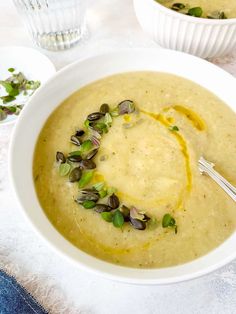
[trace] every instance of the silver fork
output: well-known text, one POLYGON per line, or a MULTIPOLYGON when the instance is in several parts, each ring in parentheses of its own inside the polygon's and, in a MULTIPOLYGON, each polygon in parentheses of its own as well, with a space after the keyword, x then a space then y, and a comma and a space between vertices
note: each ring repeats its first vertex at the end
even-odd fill
POLYGON ((200 157, 199 161, 198 162, 198 167, 202 175, 203 174, 207 174, 225 191, 236 203, 236 188, 232 185, 223 177, 216 171, 214 169, 214 164, 208 161, 203 157, 200 157))

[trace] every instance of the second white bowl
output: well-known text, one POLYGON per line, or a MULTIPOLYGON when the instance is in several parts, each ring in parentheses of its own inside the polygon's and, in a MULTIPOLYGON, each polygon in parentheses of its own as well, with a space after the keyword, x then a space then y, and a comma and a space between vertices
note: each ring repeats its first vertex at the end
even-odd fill
POLYGON ((204 58, 216 57, 225 55, 236 49, 236 18, 233 19, 217 20, 193 17, 179 13, 167 8, 153 0, 133 0, 136 15, 139 22, 142 27, 157 43, 163 47, 185 52, 204 58))

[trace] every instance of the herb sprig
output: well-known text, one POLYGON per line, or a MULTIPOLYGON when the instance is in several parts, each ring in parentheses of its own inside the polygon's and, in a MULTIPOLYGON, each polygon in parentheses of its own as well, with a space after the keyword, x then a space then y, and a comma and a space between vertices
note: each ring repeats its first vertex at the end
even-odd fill
POLYGON ((0 85, 4 88, 6 95, 0 97, 1 101, 2 101, 2 105, 0 105, 0 121, 4 120, 10 115, 18 115, 20 112, 23 106, 23 104, 19 105, 15 104, 9 104, 16 100, 16 97, 22 94, 22 95, 26 96, 31 90, 31 94, 28 96, 31 96, 34 92, 40 85, 40 82, 38 81, 27 80, 23 73, 21 72, 15 73, 15 69, 14 68, 10 68, 9 67, 8 72, 12 74, 12 75, 5 80, 0 80, 0 85))

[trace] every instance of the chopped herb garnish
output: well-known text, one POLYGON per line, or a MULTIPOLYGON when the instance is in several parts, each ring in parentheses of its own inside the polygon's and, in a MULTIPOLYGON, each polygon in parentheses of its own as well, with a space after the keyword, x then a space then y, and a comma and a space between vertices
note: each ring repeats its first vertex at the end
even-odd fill
POLYGON ((60 176, 65 176, 69 174, 71 167, 71 165, 67 163, 61 163, 59 167, 59 172, 60 176))
POLYGON ((8 95, 6 96, 2 96, 0 97, 3 102, 3 104, 5 104, 11 102, 16 99, 14 96, 8 95))
POLYGON ((9 82, 4 81, 0 81, 0 83, 5 89, 7 93, 11 96, 15 96, 19 95, 19 89, 16 87, 18 86, 9 82))
MULTIPOLYGON (((27 90, 31 90, 34 92, 35 88, 36 89, 40 86, 40 82, 38 81, 28 81, 22 72, 16 73, 12 73, 16 71, 15 70, 14 68, 9 68, 8 71, 13 74, 11 76, 5 80, 0 80, 0 85, 5 89, 6 95, 1 96, 0 98, 3 104, 6 104, 12 102, 16 100, 16 96, 21 95, 19 94, 25 95, 26 91, 27 90)), ((22 109, 23 105, 19 105, 13 104, 15 105, 7 106, 1 106, 1 112, 0 121, 1 121, 7 118, 7 116, 13 114, 18 115, 22 109)))
POLYGON ((118 117, 119 115, 118 109, 116 108, 110 112, 111 116, 114 117, 118 117))
POLYGON ((112 195, 112 194, 117 192, 117 189, 113 187, 108 187, 107 189, 107 193, 108 195, 112 195))
POLYGON ((95 190, 100 191, 104 188, 105 184, 105 182, 99 182, 95 184, 94 183, 93 187, 95 190))
POLYGON ((22 106, 21 105, 9 106, 4 106, 0 105, 0 121, 1 121, 7 118, 8 115, 12 115, 13 114, 18 115, 22 108, 22 106))
POLYGON ((174 131, 179 131, 179 130, 178 126, 174 125, 175 126, 171 126, 169 129, 169 130, 174 131))
POLYGON ((119 211, 121 210, 116 210, 112 219, 113 225, 117 228, 121 228, 123 226, 124 222, 124 218, 121 212, 119 211))
POLYGON ((112 121, 112 117, 110 113, 106 113, 104 118, 104 122, 107 127, 111 127, 112 121))
POLYGON ((85 120, 84 125, 87 129, 88 128, 90 127, 90 121, 89 120, 85 120))
POLYGON ((87 172, 83 172, 82 176, 78 183, 79 188, 84 188, 92 179, 93 175, 93 171, 85 171, 87 172))
POLYGON ((0 108, 0 121, 5 120, 7 118, 7 114, 4 110, 0 108))
POLYGON ((103 133, 107 133, 108 132, 107 125, 103 122, 99 122, 101 123, 96 123, 96 125, 95 125, 97 129, 102 131, 103 133))
POLYGON ((87 200, 83 202, 82 205, 84 208, 89 209, 93 208, 97 205, 96 204, 95 202, 90 200, 87 200))
POLYGON ((88 152, 93 146, 93 142, 92 144, 91 140, 87 140, 83 142, 80 147, 80 152, 83 153, 88 152))
POLYGON ((101 216, 104 220, 108 222, 112 222, 113 218, 113 213, 111 212, 103 212, 102 211, 101 216))
POLYGON ((170 228, 175 228, 175 233, 177 233, 177 227, 175 219, 168 213, 164 215, 162 221, 162 227, 165 228, 172 227, 170 228))
POLYGON ((194 17, 201 17, 203 13, 203 11, 201 7, 193 7, 195 8, 191 8, 189 9, 187 14, 194 17))
POLYGON ((104 189, 103 189, 99 191, 99 195, 101 199, 107 196, 107 191, 104 189))
POLYGON ((17 111, 17 107, 13 106, 7 106, 5 107, 6 109, 5 110, 7 111, 9 115, 15 113, 17 111))

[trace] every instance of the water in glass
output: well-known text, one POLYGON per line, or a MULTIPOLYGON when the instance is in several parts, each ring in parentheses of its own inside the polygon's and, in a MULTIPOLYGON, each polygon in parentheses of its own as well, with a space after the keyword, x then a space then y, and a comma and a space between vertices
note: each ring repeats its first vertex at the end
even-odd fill
POLYGON ((86 0, 13 0, 25 23, 35 43, 40 47, 51 50, 61 50, 69 48, 79 42, 83 38, 85 31, 85 10, 86 0))

